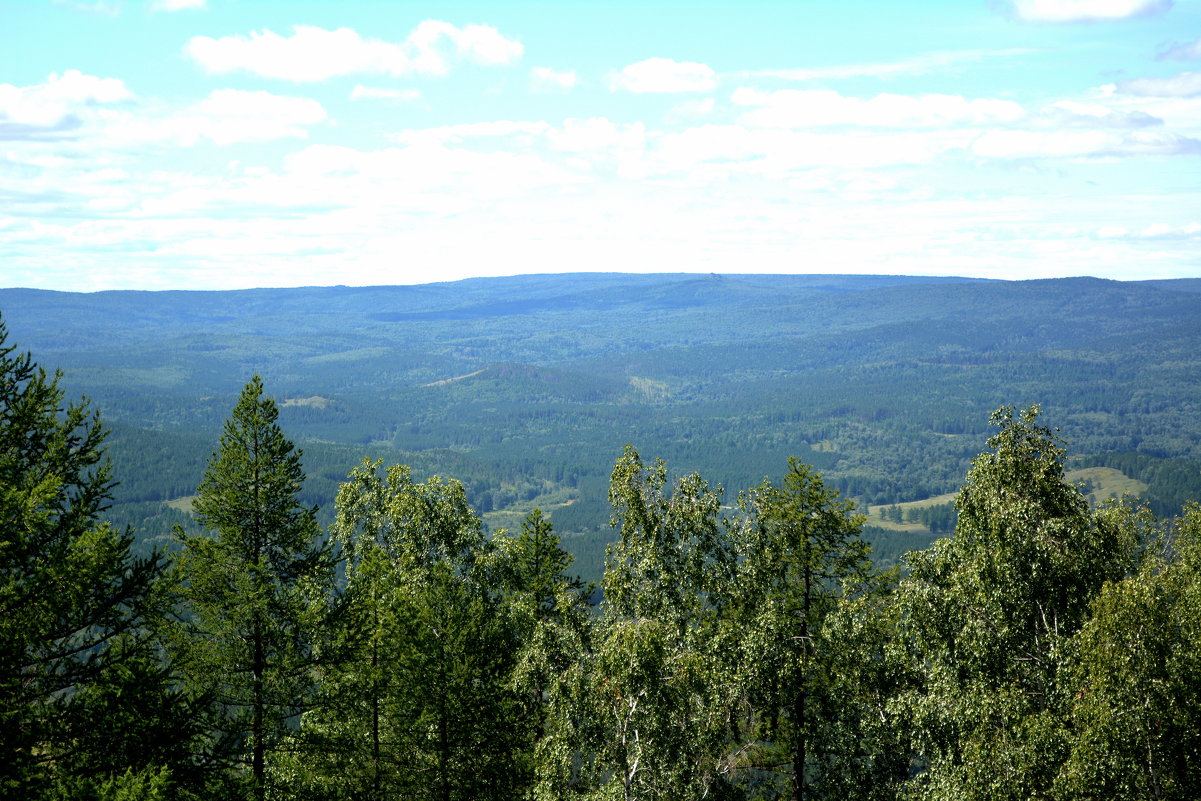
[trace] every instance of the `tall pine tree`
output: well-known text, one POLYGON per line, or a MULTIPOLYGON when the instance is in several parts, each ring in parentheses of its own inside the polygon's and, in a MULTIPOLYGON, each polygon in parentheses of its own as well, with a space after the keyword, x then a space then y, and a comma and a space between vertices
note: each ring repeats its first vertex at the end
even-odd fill
POLYGON ((755 716, 755 745, 747 750, 747 774, 753 785, 774 787, 773 791, 796 800, 846 796, 849 784, 887 784, 889 769, 881 764, 879 750, 858 726, 864 678, 846 654, 855 645, 846 628, 856 631, 853 639, 862 639, 866 629, 854 624, 850 606, 880 592, 881 578, 872 570, 869 545, 858 537, 865 518, 854 513, 854 504, 826 485, 810 466, 791 458, 781 487, 766 482, 740 499, 750 519, 740 530, 736 624, 742 633, 743 670, 755 716), (832 623, 841 618, 842 631, 832 623))
POLYGON ((579 733, 574 710, 583 686, 592 621, 586 600, 595 588, 567 574, 574 558, 563 548, 550 520, 536 507, 525 519, 516 536, 500 530, 493 539, 505 611, 519 643, 510 685, 517 695, 520 714, 511 737, 522 745, 517 755, 522 772, 533 779, 533 797, 555 797, 570 792, 580 784, 578 757, 579 733))
POLYGON ((184 606, 179 655, 189 681, 214 695, 218 708, 215 747, 218 754, 225 749, 242 780, 248 779, 254 799, 264 799, 267 791, 266 756, 277 747, 312 695, 313 635, 321 621, 332 573, 328 549, 321 543, 314 508, 302 505, 298 496, 304 480, 300 453, 280 430, 276 404, 263 394, 262 380, 256 375, 246 386, 224 427, 218 450, 211 457, 193 506, 205 534, 190 536, 175 530, 182 545, 179 558, 184 606))

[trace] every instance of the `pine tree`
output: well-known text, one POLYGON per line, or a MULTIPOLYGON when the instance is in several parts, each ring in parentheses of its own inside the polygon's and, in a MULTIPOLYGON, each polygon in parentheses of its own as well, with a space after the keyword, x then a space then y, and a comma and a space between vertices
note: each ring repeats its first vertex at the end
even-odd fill
POLYGON ((161 560, 157 554, 135 559, 131 554, 132 536, 102 521, 114 482, 102 448, 106 430, 86 402, 65 404, 59 373, 51 375, 7 343, 7 329, 0 321, 0 796, 29 798, 94 781, 101 783, 129 769, 158 771, 176 742, 171 734, 148 741, 142 736, 177 712, 168 696, 162 699, 163 718, 151 713, 130 722, 120 710, 95 702, 108 688, 131 687, 122 678, 132 664, 153 663, 155 656, 142 625, 155 611, 161 560), (95 730, 110 732, 103 742, 77 736, 83 720, 95 730))
POLYGON ((175 529, 182 546, 178 560, 182 580, 183 626, 178 639, 179 656, 190 683, 213 694, 218 704, 217 752, 222 742, 235 748, 234 763, 249 764, 249 781, 254 798, 263 799, 267 791, 266 756, 277 747, 312 695, 314 634, 324 614, 332 573, 328 549, 321 543, 314 508, 303 506, 298 498, 304 479, 300 453, 281 431, 276 404, 264 395, 261 379, 256 375, 246 386, 224 427, 218 450, 211 457, 193 506, 205 534, 189 536, 175 529))
POLYGON ((537 507, 528 514, 516 536, 500 531, 493 539, 497 557, 495 562, 503 593, 504 608, 519 644, 510 686, 516 694, 522 712, 511 737, 522 746, 519 755, 525 783, 532 783, 534 797, 559 797, 578 782, 578 728, 575 724, 575 704, 580 694, 591 630, 587 599, 594 588, 567 574, 574 557, 563 549, 550 521, 537 507))
POLYGON ((738 614, 747 682, 760 744, 749 750, 748 763, 763 772, 766 781, 794 800, 841 795, 842 788, 857 781, 847 766, 854 763, 864 767, 872 762, 859 733, 854 734, 858 687, 864 676, 849 668, 846 651, 861 645, 866 628, 854 624, 846 606, 879 588, 869 557, 870 547, 858 537, 865 518, 854 513, 854 504, 827 487, 811 467, 791 458, 781 487, 766 483, 743 496, 740 504, 751 520, 741 530, 739 546, 738 614), (839 616, 843 630, 856 630, 860 642, 852 642, 830 625, 839 616), (787 790, 778 779, 770 775, 781 768, 786 772, 787 790))

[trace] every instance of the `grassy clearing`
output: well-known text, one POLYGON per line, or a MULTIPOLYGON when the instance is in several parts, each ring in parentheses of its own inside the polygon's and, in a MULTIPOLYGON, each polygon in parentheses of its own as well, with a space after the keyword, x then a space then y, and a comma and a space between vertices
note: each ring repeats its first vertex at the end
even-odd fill
MULTIPOLYGON (((1147 492, 1148 484, 1129 477, 1115 468, 1103 467, 1090 467, 1068 471, 1065 476, 1070 483, 1084 484, 1085 493, 1091 505, 1096 506, 1111 498, 1119 498, 1127 494, 1137 496, 1147 492)), ((861 510, 867 515, 867 525, 895 531, 924 532, 929 530, 919 523, 897 523, 880 518, 880 510, 890 508, 886 505, 874 505, 861 510)), ((930 498, 896 504, 904 516, 910 508, 919 509, 954 501, 958 493, 949 493, 930 498)))
POLYGON ((668 384, 665 382, 649 378, 634 376, 630 376, 630 384, 633 390, 649 401, 663 401, 668 399, 671 393, 668 384))
POLYGON ((382 346, 377 346, 323 354, 315 356, 311 356, 304 359, 307 364, 313 365, 329 363, 337 363, 383 359, 390 355, 392 349, 382 346))
POLYGON ((484 368, 465 374, 444 379, 437 380, 421 385, 424 387, 431 387, 442 386, 461 381, 477 376, 485 372, 484 368))
POLYGON ((503 528, 511 532, 519 531, 524 520, 533 509, 538 508, 549 515, 556 509, 569 506, 577 502, 578 495, 576 490, 566 487, 558 487, 548 486, 545 491, 530 500, 518 501, 504 508, 491 511, 480 515, 488 526, 493 531, 503 528))
POLYGON ((320 409, 326 409, 332 401, 329 399, 315 394, 314 396, 301 398, 290 398, 284 399, 280 405, 281 407, 302 406, 314 407, 320 409))
MULTIPOLYGON (((881 510, 888 509, 888 505, 867 506, 862 512, 867 516, 866 524, 877 527, 897 531, 907 531, 917 533, 929 533, 928 529, 920 523, 911 523, 907 522, 899 523, 884 519, 880 515, 881 510)), ((930 507, 954 501, 958 493, 949 493, 920 500, 900 503, 896 504, 901 510, 903 516, 910 509, 918 509, 930 507)))
POLYGON ((181 512, 192 514, 193 508, 193 501, 198 496, 192 495, 190 496, 185 496, 164 502, 166 506, 181 512))
POLYGON ((1148 488, 1147 483, 1128 477, 1116 468, 1102 467, 1090 467, 1069 471, 1067 475, 1068 480, 1075 483, 1084 482, 1090 503, 1096 506, 1111 498, 1119 498, 1127 494, 1137 496, 1144 494, 1148 488))

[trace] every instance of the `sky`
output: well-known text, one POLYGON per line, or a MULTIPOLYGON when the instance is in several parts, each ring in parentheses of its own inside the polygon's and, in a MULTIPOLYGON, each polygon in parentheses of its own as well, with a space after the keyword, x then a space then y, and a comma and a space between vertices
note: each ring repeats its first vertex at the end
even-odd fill
POLYGON ((841 273, 947 275, 1018 279, 1079 275, 1133 279, 1201 276, 1201 0, 838 0, 464 2, 247 0, 0 0, 0 285, 79 291, 411 284, 484 276, 566 272, 841 273))

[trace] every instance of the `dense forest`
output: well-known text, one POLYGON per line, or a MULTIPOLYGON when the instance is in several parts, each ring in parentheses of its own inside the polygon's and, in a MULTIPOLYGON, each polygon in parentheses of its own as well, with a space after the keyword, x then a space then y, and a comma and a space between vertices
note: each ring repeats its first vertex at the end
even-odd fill
MULTIPOLYGON (((970 460, 953 502, 953 533, 881 571, 852 500, 820 472, 824 445, 783 461, 781 479, 750 481, 733 497, 697 472, 675 473, 627 444, 607 476, 611 537, 598 587, 577 579, 553 519, 534 507, 510 531, 488 531, 463 484, 360 452, 324 513, 306 498, 310 462, 285 434, 286 409, 255 374, 226 408, 193 486, 170 489, 190 496, 189 512, 159 540, 110 523, 114 483, 139 455, 111 447, 95 407, 67 400, 66 374, 43 371, 0 327, 0 784, 6 796, 36 799, 820 799, 1198 798, 1201 783, 1201 507, 1190 501, 1166 517, 1129 498, 1091 505, 1081 485, 1067 481, 1067 444, 1041 421, 1039 408, 1002 406, 968 427, 992 430, 983 451, 970 460)), ((1176 451, 1097 457, 1148 477, 1194 455, 1195 428, 1182 428, 1176 451)), ((927 530, 951 526, 943 503, 926 511, 927 530)), ((1175 411, 1144 397, 1149 417, 1175 411)), ((164 448, 184 436, 164 425, 164 448)), ((536 370, 512 368, 536 386, 536 370)), ((170 462, 147 448, 151 465, 170 462)))
POLYGON ((599 583, 611 540, 610 469, 627 442, 666 460, 676 476, 696 472, 731 492, 781 478, 789 456, 809 464, 869 517, 864 531, 881 561, 897 561, 905 550, 926 546, 953 525, 945 506, 988 436, 990 410, 1038 402, 1073 448, 1069 473, 1102 467, 1122 473, 1127 483, 1094 482, 1099 494, 1133 491, 1161 517, 1179 516, 1184 499, 1201 497, 1201 408, 1194 390, 1201 378, 1201 281, 1120 282, 1085 278, 1019 282, 896 276, 762 276, 579 274, 511 277, 398 287, 322 287, 215 292, 61 292, 0 288, 0 306, 15 340, 60 369, 70 397, 87 396, 111 428, 107 451, 121 467, 109 517, 134 529, 138 554, 169 545, 174 524, 199 533, 188 509, 224 421, 249 377, 259 373, 278 405, 281 424, 305 454, 304 503, 317 506, 320 526, 331 525, 338 486, 365 456, 408 465, 420 481, 436 475, 457 477, 488 531, 515 530, 535 507, 551 520, 582 577, 599 583), (940 514, 911 507, 922 501, 945 507, 940 514))

